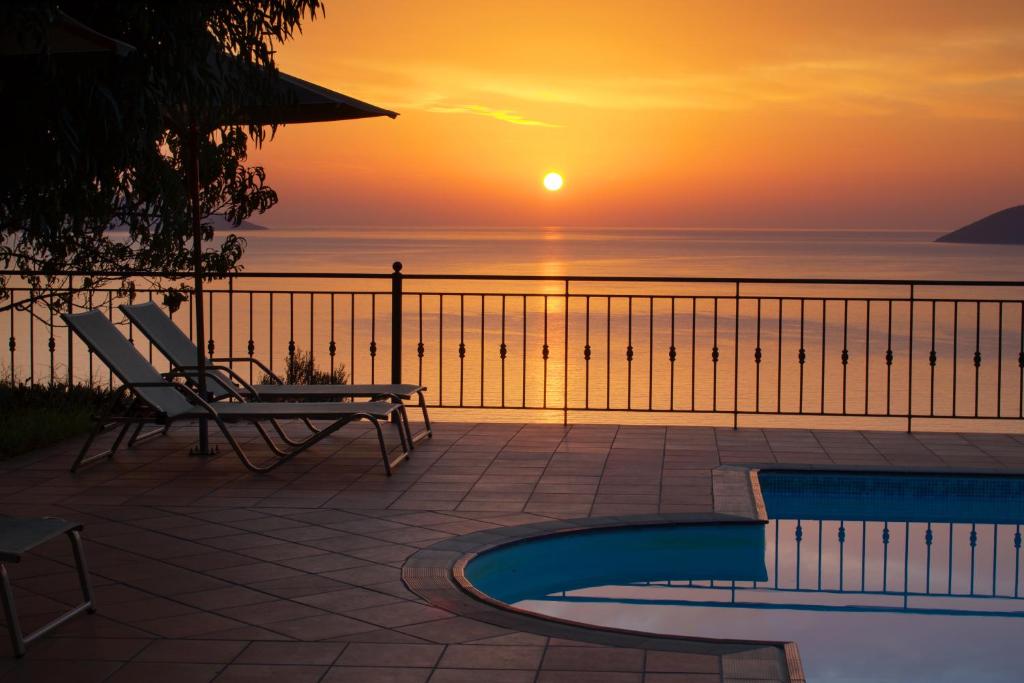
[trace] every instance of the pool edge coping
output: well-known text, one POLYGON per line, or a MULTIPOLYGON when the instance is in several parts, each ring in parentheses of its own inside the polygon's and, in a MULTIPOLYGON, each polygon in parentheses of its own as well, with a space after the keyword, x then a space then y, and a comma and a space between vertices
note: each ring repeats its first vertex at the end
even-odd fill
POLYGON ((778 463, 726 464, 712 469, 712 511, 705 513, 652 514, 594 517, 549 521, 473 532, 439 542, 418 551, 408 558, 401 569, 403 584, 428 603, 456 614, 515 631, 611 646, 718 655, 723 659, 723 682, 731 679, 724 671, 726 658, 731 655, 766 654, 765 650, 773 650, 789 681, 802 683, 806 680, 796 643, 783 641, 747 641, 656 634, 587 624, 522 610, 498 601, 475 588, 465 575, 465 568, 476 556, 499 547, 559 534, 621 528, 678 524, 695 525, 718 524, 765 524, 768 519, 758 478, 760 471, 789 471, 846 472, 911 475, 918 474, 1022 476, 1024 469, 998 470, 987 468, 885 467, 861 465, 778 463))

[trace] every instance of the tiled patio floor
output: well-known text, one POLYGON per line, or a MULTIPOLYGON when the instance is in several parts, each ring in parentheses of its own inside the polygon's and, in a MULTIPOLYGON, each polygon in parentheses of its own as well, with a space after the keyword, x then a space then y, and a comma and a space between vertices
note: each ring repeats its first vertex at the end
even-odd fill
MULTIPOLYGON (((12 660, 5 632, 0 635, 0 681, 269 681, 522 682, 668 683, 774 679, 769 671, 723 672, 720 656, 613 647, 510 630, 430 606, 403 585, 400 567, 416 551, 454 536, 497 527, 605 515, 709 512, 713 509, 712 470, 722 464, 774 463, 884 467, 1024 470, 1024 436, 880 432, 483 424, 442 424, 390 478, 385 477, 370 434, 352 426, 270 475, 250 475, 230 452, 206 461, 187 456, 191 433, 185 429, 126 451, 75 476, 67 472, 75 444, 0 464, 0 513, 16 515, 57 515, 85 522, 86 550, 97 589, 98 615, 79 617, 30 649, 23 661, 12 660)), ((59 540, 11 570, 23 619, 32 628, 78 598, 69 550, 59 540)))

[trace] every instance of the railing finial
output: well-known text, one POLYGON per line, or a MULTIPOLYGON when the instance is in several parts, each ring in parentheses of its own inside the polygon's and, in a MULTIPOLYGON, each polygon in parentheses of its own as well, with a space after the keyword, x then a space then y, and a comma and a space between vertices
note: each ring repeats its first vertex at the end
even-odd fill
POLYGON ((403 265, 400 261, 395 261, 393 264, 393 269, 395 273, 398 273, 402 271, 403 265))

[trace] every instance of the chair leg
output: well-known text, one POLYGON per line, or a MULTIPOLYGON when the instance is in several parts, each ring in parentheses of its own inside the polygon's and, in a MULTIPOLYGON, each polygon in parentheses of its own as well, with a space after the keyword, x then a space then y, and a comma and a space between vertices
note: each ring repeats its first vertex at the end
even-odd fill
POLYGON ((104 457, 106 453, 98 454, 94 456, 87 457, 88 451, 92 445, 96 437, 104 429, 104 424, 101 420, 97 420, 96 424, 92 431, 87 438, 70 469, 72 473, 76 472, 82 464, 88 464, 100 458, 104 457))
POLYGON ((14 598, 5 564, 0 563, 0 587, 2 594, 3 606, 13 650, 16 657, 21 658, 25 653, 25 641, 18 620, 14 602, 14 598))
POLYGON ((79 530, 73 530, 68 532, 69 537, 76 562, 76 567, 85 605, 88 612, 92 614, 96 612, 95 600, 90 577, 79 530))
POLYGON ((391 476, 392 472, 391 464, 388 457, 386 445, 383 433, 378 420, 373 418, 371 421, 376 431, 377 436, 385 471, 387 476, 391 476))
POLYGON ((401 426, 400 431, 404 436, 403 442, 406 452, 411 454, 411 450, 415 447, 415 444, 411 430, 411 426, 407 410, 404 403, 399 403, 399 408, 400 418, 399 423, 401 426))
POLYGON ((426 401, 424 392, 420 391, 418 394, 418 402, 422 412, 424 420, 427 438, 432 438, 432 428, 427 409, 426 401))
MULTIPOLYGON (((133 424, 129 422, 124 424, 124 425, 118 434, 109 450, 105 453, 107 460, 112 459, 115 454, 120 447, 127 433, 133 424)), ((142 423, 140 422, 136 431, 142 427, 142 423)))

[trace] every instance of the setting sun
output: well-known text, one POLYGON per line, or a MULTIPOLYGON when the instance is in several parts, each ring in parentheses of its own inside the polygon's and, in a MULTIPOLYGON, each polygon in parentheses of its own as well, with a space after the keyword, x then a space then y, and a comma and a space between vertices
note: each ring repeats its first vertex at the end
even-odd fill
POLYGON ((552 192, 559 191, 563 185, 563 179, 561 175, 555 172, 551 172, 546 174, 543 180, 543 185, 547 190, 552 192))

